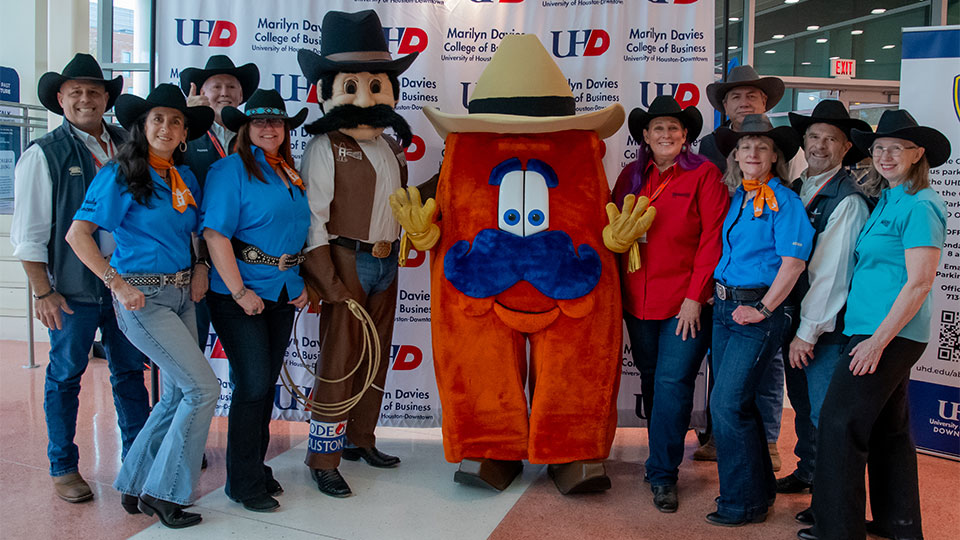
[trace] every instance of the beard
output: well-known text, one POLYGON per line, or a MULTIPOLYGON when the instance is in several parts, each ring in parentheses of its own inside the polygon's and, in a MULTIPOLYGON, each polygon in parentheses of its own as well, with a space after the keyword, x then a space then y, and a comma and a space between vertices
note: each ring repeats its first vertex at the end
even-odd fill
POLYGON ((396 134, 401 146, 405 148, 412 143, 412 132, 407 121, 390 106, 382 104, 369 107, 360 107, 353 105, 347 104, 338 106, 325 113, 323 117, 305 126, 305 131, 312 135, 324 134, 332 131, 367 126, 378 128, 392 128, 396 134))

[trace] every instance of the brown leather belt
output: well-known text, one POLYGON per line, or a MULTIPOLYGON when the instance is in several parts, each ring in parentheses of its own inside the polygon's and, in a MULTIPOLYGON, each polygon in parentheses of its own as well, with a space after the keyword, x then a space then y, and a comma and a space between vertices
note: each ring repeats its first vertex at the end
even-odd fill
POLYGON ((380 241, 373 243, 369 243, 342 237, 331 238, 329 243, 360 251, 371 253, 376 258, 386 258, 399 249, 399 239, 392 242, 380 241))
POLYGON ((273 266, 277 267, 281 271, 285 271, 300 264, 305 260, 305 256, 301 254, 284 254, 278 257, 269 255, 264 252, 256 246, 247 243, 234 237, 231 241, 234 253, 237 259, 249 264, 257 264, 273 266))

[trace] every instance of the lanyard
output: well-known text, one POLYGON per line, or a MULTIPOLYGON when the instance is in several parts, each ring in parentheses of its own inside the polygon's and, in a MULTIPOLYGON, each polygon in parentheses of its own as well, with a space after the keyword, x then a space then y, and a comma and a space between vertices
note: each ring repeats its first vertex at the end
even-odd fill
MULTIPOLYGON (((108 160, 112 158, 115 153, 114 146, 111 138, 108 142, 107 147, 107 154, 108 160)), ((94 152, 88 149, 94 161, 96 170, 99 171, 103 166, 103 164, 98 158, 94 152)))
MULTIPOLYGON (((662 182, 658 188, 657 188, 649 199, 651 205, 658 197, 670 182, 677 176, 676 171, 666 180, 662 182)), ((658 173, 659 176, 659 170, 658 173)))
POLYGON ((805 207, 809 207, 817 197, 822 190, 832 181, 833 181, 833 177, 829 179, 821 185, 810 199, 805 207))
POLYGON ((217 139, 215 135, 210 131, 206 132, 213 143, 215 148, 222 159, 227 156, 221 144, 217 139))

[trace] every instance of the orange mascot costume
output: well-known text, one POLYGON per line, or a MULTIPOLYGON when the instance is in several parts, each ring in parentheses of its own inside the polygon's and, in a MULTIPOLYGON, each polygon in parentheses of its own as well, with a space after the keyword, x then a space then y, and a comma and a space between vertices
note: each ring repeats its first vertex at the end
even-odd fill
POLYGON ((601 139, 616 133, 625 117, 620 104, 579 116, 567 80, 534 35, 507 36, 478 81, 466 115, 451 115, 425 107, 424 113, 447 143, 436 196, 421 205, 417 188, 400 189, 390 198, 394 213, 417 249, 431 249, 431 304, 433 355, 443 413, 443 438, 446 460, 461 463, 454 481, 503 489, 520 473, 523 459, 549 465, 549 473, 562 493, 601 491, 611 487, 603 466, 615 435, 622 335, 620 287, 614 251, 625 252, 649 226, 654 214, 643 201, 619 214, 615 207, 604 210, 611 197, 601 160, 604 149, 601 139))

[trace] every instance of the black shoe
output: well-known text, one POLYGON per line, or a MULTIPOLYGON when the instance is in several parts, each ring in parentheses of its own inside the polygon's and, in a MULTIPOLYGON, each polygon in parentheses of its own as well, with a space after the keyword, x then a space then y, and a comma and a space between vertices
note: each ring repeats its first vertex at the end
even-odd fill
POLYGON ((284 490, 278 481, 273 478, 269 478, 265 483, 265 486, 267 494, 274 497, 284 494, 284 490))
POLYGON ((812 508, 808 507, 807 509, 803 510, 795 515, 795 521, 803 525, 812 526, 816 523, 815 522, 814 515, 812 511, 812 508))
POLYGON ((723 516, 717 512, 713 512, 706 516, 706 521, 714 525, 729 527, 737 527, 745 525, 749 523, 759 523, 765 521, 767 516, 766 512, 749 518, 745 518, 737 520, 723 516))
POLYGON ((890 529, 874 520, 872 521, 866 521, 865 526, 866 532, 870 535, 891 540, 916 540, 922 537, 906 536, 900 536, 896 534, 890 529))
POLYGON ((798 531, 797 535, 799 539, 804 540, 819 540, 819 537, 814 533, 812 528, 805 528, 807 529, 802 529, 798 531))
POLYGON ((121 505, 125 511, 129 514, 133 515, 140 514, 141 512, 138 507, 139 498, 137 496, 125 494, 121 493, 121 505))
POLYGON ((184 512, 179 504, 159 499, 143 493, 139 498, 138 508, 145 514, 149 516, 156 514, 162 524, 167 527, 175 529, 188 527, 200 523, 202 518, 199 513, 184 512))
POLYGON ((271 512, 277 509, 280 505, 278 501, 270 495, 264 494, 240 502, 246 510, 257 512, 271 512))
POLYGON ((334 469, 311 469, 311 474, 313 478, 317 483, 319 490, 325 494, 335 497, 342 498, 352 495, 352 491, 339 472, 335 467, 334 469))
POLYGON ((812 487, 812 484, 799 479, 794 472, 787 476, 776 480, 776 489, 777 493, 799 493, 812 487))
POLYGON ((671 485, 653 486, 651 488, 654 496, 653 501, 654 505, 660 512, 669 513, 676 512, 678 507, 678 493, 676 484, 669 484, 671 485))
POLYGON ((365 461, 371 466, 379 468, 392 468, 397 466, 401 462, 400 458, 380 452, 376 447, 365 448, 357 447, 352 447, 348 448, 344 448, 342 452, 342 458, 351 461, 356 461, 362 458, 365 461))

